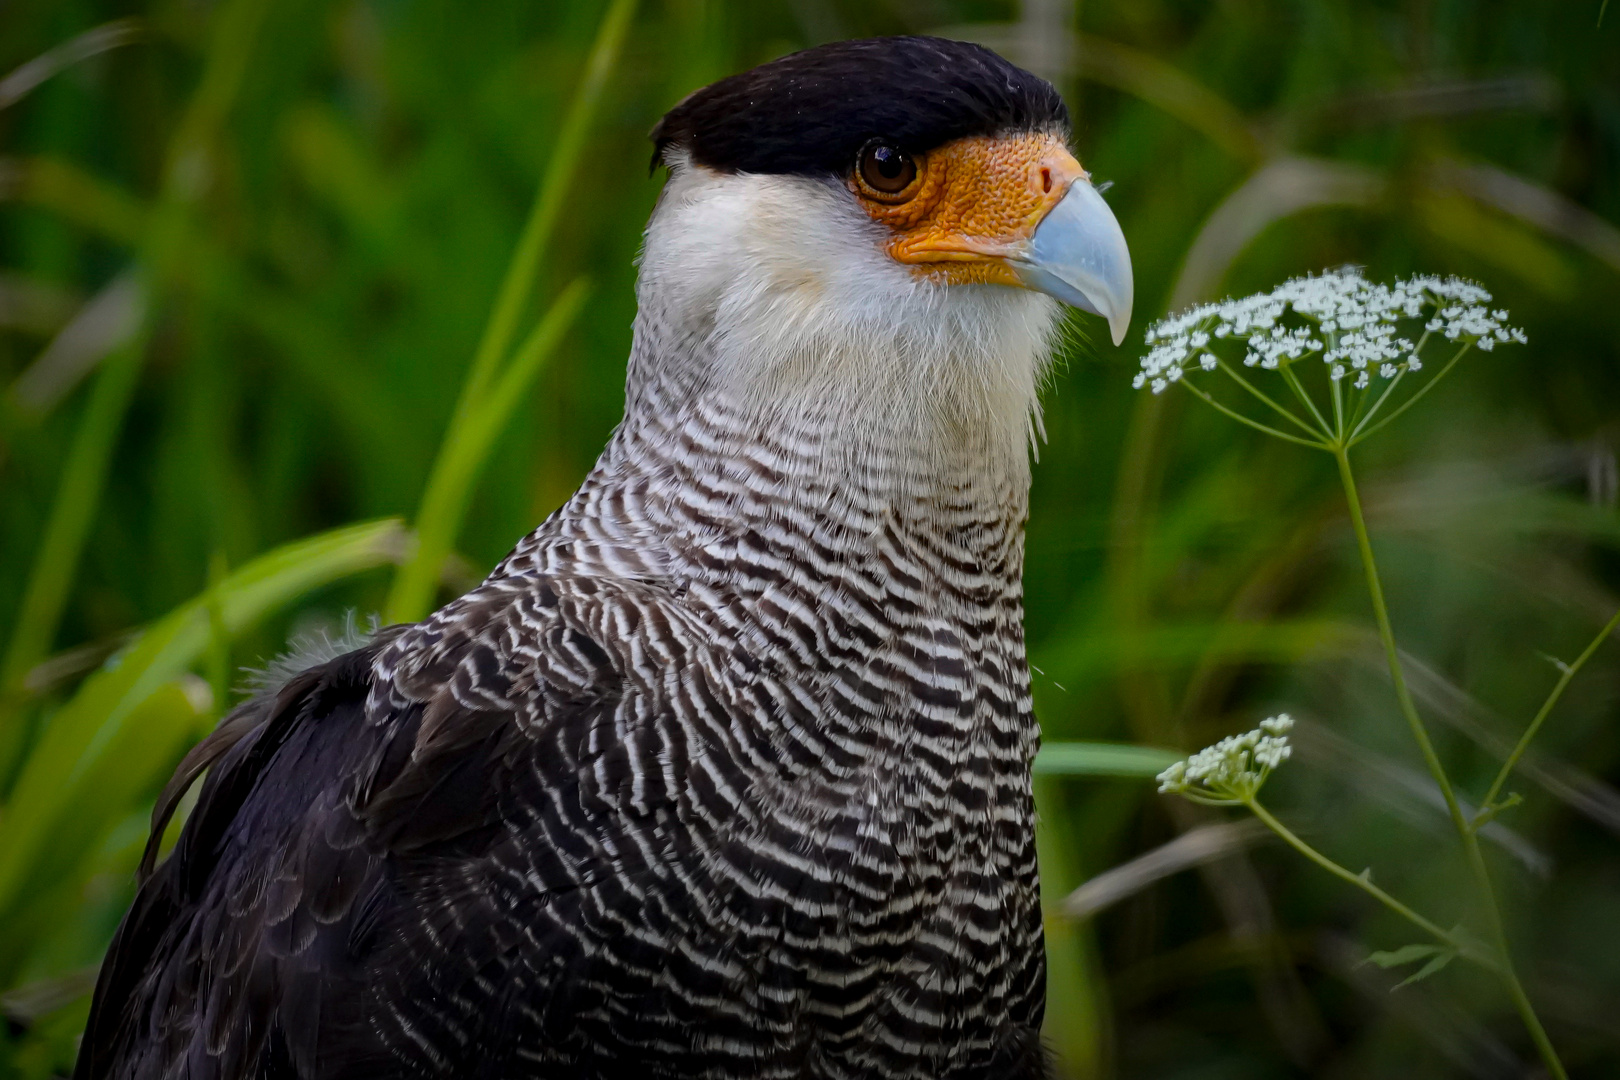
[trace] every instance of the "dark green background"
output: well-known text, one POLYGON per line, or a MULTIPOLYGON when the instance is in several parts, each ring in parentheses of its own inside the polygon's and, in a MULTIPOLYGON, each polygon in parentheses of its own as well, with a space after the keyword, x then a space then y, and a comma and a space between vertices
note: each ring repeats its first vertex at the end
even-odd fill
MULTIPOLYGON (((1423 270, 1480 279, 1528 332, 1531 344, 1473 356, 1436 394, 1360 453, 1365 498, 1402 645, 1421 668, 1419 696, 1463 791, 1476 797, 1557 674, 1543 653, 1572 658, 1620 602, 1616 460, 1620 415, 1620 11, 1600 20, 1600 0, 1477 2, 1470 0, 1032 0, 1026 5, 925 0, 644 0, 593 127, 536 292, 540 304, 580 273, 595 283, 587 308, 496 448, 471 505, 450 587, 472 581, 573 490, 620 415, 638 236, 658 191, 644 135, 665 108, 705 81, 811 43, 860 34, 934 30, 985 40, 1058 80, 1075 113, 1077 155, 1109 189, 1136 263, 1138 323, 1120 349, 1080 318, 1044 397, 1047 435, 1035 474, 1026 581, 1039 714, 1048 738, 1130 741, 1194 749, 1283 708, 1303 718, 1299 753, 1267 789, 1273 807, 1311 841, 1449 924, 1471 919, 1452 838, 1393 705, 1330 460, 1244 431, 1182 395, 1153 399, 1129 389, 1144 326, 1172 303, 1261 290, 1295 274, 1354 261, 1378 279, 1423 270)), ((208 588, 210 572, 352 520, 411 515, 605 5, 593 1, 279 0, 251 39, 240 87, 201 137, 206 159, 157 283, 141 373, 51 652, 96 646, 0 717, 26 753, 81 674, 125 634, 208 588)), ((1054 923, 1052 1036, 1074 1077, 1526 1077, 1533 1056, 1497 989, 1461 964, 1401 992, 1363 957, 1413 940, 1406 929, 1278 845, 1154 882, 1088 923, 1054 923)), ((223 1, 9 0, 0 6, 0 74, 109 19, 135 17, 138 40, 70 67, 0 113, 0 643, 10 630, 88 393, 85 381, 42 411, 19 402, 16 383, 76 310, 141 258, 139 216, 159 199, 165 162, 212 55, 223 1)), ((1620 645, 1609 644, 1551 719, 1504 842, 1489 845, 1530 991, 1574 1076, 1620 1075, 1620 645)), ((47 1076, 70 1063, 84 981, 126 900, 146 807, 178 747, 130 799, 76 808, 94 843, 43 914, 0 927, 0 1075, 47 1076)), ((1045 867, 1053 897, 1198 822, 1134 780, 1044 781, 1045 867)), ((308 594, 229 641, 230 665, 262 663, 288 638, 382 606, 389 574, 378 570, 308 594)), ((196 670, 220 684, 219 650, 196 670)))

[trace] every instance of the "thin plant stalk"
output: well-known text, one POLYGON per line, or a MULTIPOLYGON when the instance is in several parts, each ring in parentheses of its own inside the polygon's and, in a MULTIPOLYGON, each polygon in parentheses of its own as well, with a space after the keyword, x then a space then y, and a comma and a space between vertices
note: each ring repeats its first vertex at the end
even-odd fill
POLYGON ((1573 678, 1603 643, 1620 625, 1620 612, 1617 612, 1575 660, 1568 664, 1560 663, 1561 676, 1501 768, 1481 804, 1481 814, 1489 814, 1496 805, 1501 790, 1528 749, 1529 745, 1573 678))
POLYGON ((1309 435, 1316 435, 1317 431, 1291 411, 1281 406, 1241 376, 1239 372, 1224 361, 1217 360, 1218 367, 1252 395, 1276 412, 1293 423, 1309 435))
POLYGON ((1471 346, 1473 342, 1465 342, 1436 376, 1421 387, 1408 399, 1376 425, 1351 435, 1347 445, 1352 446, 1371 436, 1396 419, 1424 396, 1452 370, 1471 346))
POLYGON ((584 146, 591 131, 606 83, 613 69, 637 5, 636 0, 616 0, 603 19, 576 94, 558 134, 529 215, 476 352, 458 409, 474 404, 482 397, 506 356, 524 310, 533 293, 538 272, 584 146))
POLYGON ((1320 430, 1324 436, 1331 436, 1331 428, 1308 393, 1304 389, 1289 364, 1285 362, 1280 364, 1278 368, 1279 373, 1296 396, 1306 407, 1318 424, 1320 430))
MULTIPOLYGON (((397 572, 386 605, 387 619, 393 623, 420 620, 431 608, 439 575, 460 530, 471 492, 450 491, 450 487, 471 484, 483 460, 466 461, 465 437, 496 388, 506 382, 501 377, 520 319, 532 296, 546 250, 600 104, 607 80, 617 59, 637 4, 636 0, 615 0, 601 23, 581 84, 562 126, 474 357, 426 486, 415 523, 418 539, 415 551, 397 572)), ((555 305, 540 322, 548 334, 560 309, 555 305)))
POLYGON ((1458 953, 1492 970, 1499 970, 1495 958, 1481 953, 1467 942, 1442 928, 1371 882, 1368 876, 1355 874, 1317 850, 1290 830, 1254 797, 1243 804, 1284 841, 1308 859, 1335 876, 1372 896, 1386 907, 1458 953))
POLYGON ((1320 441, 1307 440, 1279 430, 1254 420, 1222 404, 1211 396, 1184 380, 1183 384, 1191 392, 1224 414, 1262 433, 1290 442, 1319 449, 1325 448, 1320 441))
POLYGON ((1371 597, 1380 638, 1400 707, 1430 772, 1444 798, 1448 813, 1463 845, 1466 860, 1475 879, 1493 943, 1498 954, 1498 974, 1554 1080, 1567 1080, 1567 1074, 1519 979, 1514 966, 1499 904, 1472 823, 1467 819, 1415 705, 1405 679, 1347 450, 1342 438, 1333 447, 1371 597))
POLYGON ((1335 379, 1330 377, 1329 381, 1331 398, 1335 423, 1332 432, 1332 438, 1335 443, 1342 443, 1345 435, 1345 421, 1342 390, 1343 378, 1335 379))

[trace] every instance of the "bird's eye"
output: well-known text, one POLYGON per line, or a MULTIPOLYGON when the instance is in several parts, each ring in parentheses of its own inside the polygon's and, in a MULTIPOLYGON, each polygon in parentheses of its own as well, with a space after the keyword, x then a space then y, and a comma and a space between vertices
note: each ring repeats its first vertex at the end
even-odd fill
POLYGON ((917 165, 913 158, 893 145, 879 141, 872 141, 862 149, 857 163, 861 181, 876 194, 890 196, 898 195, 911 186, 917 175, 917 165))

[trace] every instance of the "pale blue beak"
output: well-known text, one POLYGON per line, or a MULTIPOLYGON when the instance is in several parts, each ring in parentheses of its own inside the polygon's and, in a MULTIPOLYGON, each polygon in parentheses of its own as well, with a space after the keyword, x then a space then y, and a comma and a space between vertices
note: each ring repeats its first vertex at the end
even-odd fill
POLYGON ((1114 344, 1121 344, 1131 319, 1134 292, 1131 260, 1123 233, 1109 206, 1088 179, 1075 179, 1063 197, 1041 221, 1021 251, 1008 257, 1008 263, 1026 287, 1045 293, 1082 310, 1102 316, 1108 323, 1114 344))

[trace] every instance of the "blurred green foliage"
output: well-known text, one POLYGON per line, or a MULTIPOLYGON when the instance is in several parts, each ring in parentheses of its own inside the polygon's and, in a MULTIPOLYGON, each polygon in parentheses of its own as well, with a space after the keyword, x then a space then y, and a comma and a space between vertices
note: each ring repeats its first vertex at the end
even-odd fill
MULTIPOLYGON (((610 5, 589 0, 471 4, 439 0, 13 0, 0 8, 0 683, 0 1076, 45 1077, 68 1069, 94 965, 128 899, 151 800, 181 752, 237 698, 235 669, 274 657, 289 636, 335 630, 348 610, 410 612, 388 566, 409 559, 430 473, 449 475, 445 505, 469 496, 440 596, 468 586, 579 482, 620 414, 638 234, 657 194, 644 135, 662 111, 698 84, 800 46, 847 35, 930 30, 980 39, 1059 81, 1075 111, 1078 155, 1109 190, 1136 260, 1139 317, 1349 261, 1381 279, 1420 270, 1481 279, 1530 333, 1530 347, 1478 358, 1377 441, 1359 462, 1370 523, 1417 697, 1464 796, 1476 799, 1559 672, 1620 603, 1620 229, 1620 19, 1595 0, 1024 0, 642 0, 577 138, 569 135, 610 5), (510 400, 468 397, 497 296, 516 279, 513 324, 489 365, 510 400), (531 273, 513 256, 548 189, 552 214, 531 273), (511 409, 492 446, 472 444, 511 409)), ((1112 350, 1082 319, 1050 383, 1030 523, 1026 581, 1038 711, 1049 738, 1196 748, 1283 708, 1302 718, 1298 757, 1268 785, 1269 804, 1313 844, 1446 921, 1470 920, 1454 842, 1391 699, 1332 465, 1236 428, 1209 411, 1130 390, 1141 334, 1112 350)), ((1499 993, 1456 966, 1409 988, 1365 958, 1410 942, 1399 923, 1287 852, 1150 793, 1122 749, 1052 761, 1037 782, 1053 967, 1048 1034, 1073 1077, 1522 1077, 1532 1056, 1499 993), (1131 861, 1181 834, 1209 841, 1171 874, 1131 861)), ((1609 645, 1571 686, 1512 786, 1526 797, 1486 834, 1526 982, 1573 1076, 1620 1073, 1620 724, 1620 647, 1609 645)))

